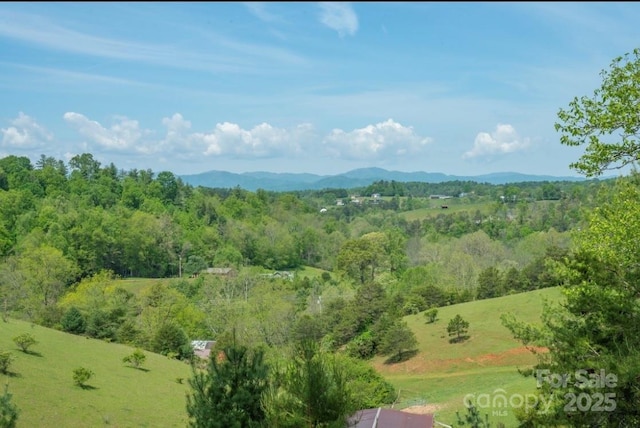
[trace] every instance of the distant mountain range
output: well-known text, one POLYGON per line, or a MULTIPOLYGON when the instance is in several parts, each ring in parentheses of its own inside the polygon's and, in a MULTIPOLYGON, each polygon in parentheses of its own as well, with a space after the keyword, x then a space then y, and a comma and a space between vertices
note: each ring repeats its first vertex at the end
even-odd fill
POLYGON ((563 177, 543 175, 531 175, 512 172, 504 172, 473 176, 459 176, 440 173, 390 171, 379 168, 363 168, 336 175, 319 175, 304 173, 281 173, 259 172, 233 173, 222 171, 212 171, 188 175, 179 175, 182 181, 193 186, 200 186, 214 188, 232 188, 239 187, 246 190, 253 191, 260 189, 272 191, 317 190, 332 188, 348 189, 367 186, 379 180, 402 182, 417 182, 438 183, 450 181, 471 181, 480 183, 501 184, 524 182, 562 181, 583 181, 582 177, 563 177))

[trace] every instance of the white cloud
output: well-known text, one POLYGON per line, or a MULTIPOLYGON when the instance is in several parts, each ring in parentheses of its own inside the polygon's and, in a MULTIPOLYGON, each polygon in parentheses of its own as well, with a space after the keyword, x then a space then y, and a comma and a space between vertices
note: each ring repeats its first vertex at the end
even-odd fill
POLYGON ((91 120, 85 116, 81 114, 73 112, 66 112, 63 117, 65 121, 71 125, 83 136, 102 147, 111 150, 126 151, 131 150, 146 153, 152 152, 151 146, 145 146, 142 142, 143 135, 148 133, 148 131, 141 130, 138 121, 129 119, 123 116, 115 116, 116 123, 110 127, 106 128, 96 121, 91 120))
POLYGON ((319 5, 321 9, 320 22, 331 29, 336 30, 341 37, 347 34, 350 35, 354 35, 358 29, 358 17, 349 3, 331 2, 320 2, 319 5))
POLYGON ((278 16, 271 13, 266 10, 267 3, 263 2, 243 2, 244 6, 255 16, 261 20, 265 22, 273 22, 281 20, 278 16))
POLYGON ((522 150, 529 146, 530 142, 529 138, 521 138, 517 133, 514 127, 508 124, 498 124, 494 132, 490 134, 485 132, 478 133, 474 142, 473 148, 463 154, 463 159, 486 156, 497 154, 506 154, 522 150))
POLYGON ((198 49, 191 46, 182 46, 172 43, 163 44, 138 42, 122 39, 102 37, 64 27, 38 15, 10 12, 0 9, 0 37, 6 37, 60 51, 106 58, 148 63, 183 69, 235 73, 240 72, 255 73, 258 68, 262 73, 268 66, 273 67, 279 63, 290 64, 306 64, 306 59, 294 53, 282 48, 260 44, 239 43, 201 29, 195 29, 202 37, 206 37, 210 44, 215 45, 215 49, 198 49))
POLYGON ((217 156, 249 159, 254 158, 268 158, 282 155, 287 156, 299 155, 303 150, 305 143, 312 140, 314 133, 313 126, 306 124, 302 124, 290 129, 278 128, 266 123, 258 125, 251 129, 244 129, 238 124, 227 122, 217 124, 212 132, 191 132, 191 122, 183 118, 181 114, 177 113, 170 118, 164 118, 163 123, 167 128, 167 135, 165 139, 160 145, 168 148, 178 156, 185 157, 217 156))
POLYGON ((406 127, 388 118, 387 121, 346 132, 340 129, 334 129, 323 141, 325 147, 331 156, 349 159, 383 159, 387 156, 391 157, 402 156, 421 152, 433 139, 422 137, 416 134, 412 127, 406 127))
POLYGON ((43 146, 47 142, 53 140, 53 135, 43 127, 37 123, 34 119, 20 111, 18 117, 14 119, 10 122, 12 126, 1 129, 2 135, 2 147, 25 148, 31 148, 43 146))

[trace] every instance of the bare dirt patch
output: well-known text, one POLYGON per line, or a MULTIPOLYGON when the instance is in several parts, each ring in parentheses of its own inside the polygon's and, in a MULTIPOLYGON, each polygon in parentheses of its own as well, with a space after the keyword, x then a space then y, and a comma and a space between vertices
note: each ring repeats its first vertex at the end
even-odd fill
POLYGON ((416 414, 432 414, 442 409, 445 406, 438 404, 428 404, 426 405, 419 405, 407 407, 402 409, 403 412, 411 413, 416 414))
POLYGON ((414 374, 439 372, 457 368, 489 367, 493 366, 534 364, 536 361, 536 357, 534 353, 544 353, 548 349, 522 346, 498 353, 490 353, 477 356, 451 359, 426 359, 423 355, 419 355, 407 361, 401 363, 391 364, 376 363, 375 367, 378 372, 389 374, 398 373, 409 373, 414 374))

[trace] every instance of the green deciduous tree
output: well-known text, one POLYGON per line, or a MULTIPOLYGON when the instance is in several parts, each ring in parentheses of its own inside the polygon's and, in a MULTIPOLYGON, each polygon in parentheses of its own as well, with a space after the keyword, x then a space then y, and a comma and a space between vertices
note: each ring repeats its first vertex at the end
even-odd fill
POLYGON ((640 116, 639 112, 640 98, 640 47, 631 52, 616 58, 610 63, 610 69, 601 71, 602 85, 595 90, 592 96, 575 97, 568 107, 559 110, 558 114, 559 122, 554 125, 561 134, 561 143, 570 146, 586 145, 585 153, 570 166, 588 177, 599 176, 606 170, 620 168, 633 163, 640 159, 640 116))
MULTIPOLYGON (((541 355, 536 369, 557 376, 573 376, 580 371, 587 373, 606 373, 614 376, 615 384, 597 388, 578 382, 552 385, 538 377, 540 402, 544 399, 550 404, 548 410, 533 409, 520 415, 520 419, 532 425, 561 425, 611 427, 640 425, 638 406, 640 395, 637 385, 640 374, 638 355, 640 348, 640 265, 636 262, 640 248, 640 180, 636 172, 628 177, 619 178, 589 219, 588 227, 575 234, 575 246, 570 254, 556 262, 557 276, 562 281, 566 302, 560 305, 545 307, 541 328, 517 321, 512 315, 503 317, 504 323, 522 343, 548 347, 549 352, 541 355), (615 395, 615 403, 604 403, 608 411, 566 411, 568 395, 592 397, 594 393, 615 395)), ((601 175, 605 170, 619 168, 635 163, 640 157, 639 133, 640 129, 640 48, 631 53, 614 59, 609 70, 602 71, 602 84, 591 97, 574 98, 567 109, 559 110, 556 129, 562 133, 561 143, 571 146, 586 145, 584 156, 570 166, 589 177, 601 175)))
POLYGON ((27 353, 30 347, 38 343, 34 336, 29 333, 23 333, 13 338, 14 343, 24 352, 27 353))
POLYGON ((580 370, 587 374, 604 372, 616 377, 615 386, 581 387, 579 382, 569 382, 565 385, 551 385, 541 376, 540 400, 552 403, 548 412, 535 408, 520 417, 535 424, 563 423, 575 426, 589 426, 610 427, 640 425, 640 415, 637 411, 640 398, 637 381, 640 376, 638 353, 640 346, 640 267, 637 262, 637 255, 640 250, 640 178, 634 174, 631 178, 619 179, 616 187, 603 204, 592 213, 588 227, 575 235, 575 248, 563 261, 555 263, 558 276, 563 279, 563 292, 567 300, 560 305, 547 306, 543 312, 542 327, 519 322, 512 316, 504 316, 503 322, 523 344, 548 347, 549 352, 541 354, 536 369, 552 375, 570 374, 573 378, 580 370), (605 403, 608 411, 565 412, 567 395, 615 394, 615 408, 605 403))
POLYGON ((64 256, 60 250, 44 245, 38 247, 26 249, 19 259, 19 267, 25 279, 24 285, 28 296, 26 306, 33 319, 40 321, 47 325, 58 320, 48 319, 49 310, 55 308, 58 300, 65 290, 66 286, 73 280, 76 272, 75 263, 64 256))
POLYGON ((187 411, 190 419, 189 426, 195 428, 240 428, 261 426, 265 416, 261 403, 262 392, 268 387, 268 377, 269 369, 264 360, 264 352, 260 349, 252 349, 236 343, 235 338, 230 345, 223 348, 221 358, 213 356, 209 359, 206 371, 198 371, 194 368, 193 376, 189 381, 191 392, 187 397, 187 411))

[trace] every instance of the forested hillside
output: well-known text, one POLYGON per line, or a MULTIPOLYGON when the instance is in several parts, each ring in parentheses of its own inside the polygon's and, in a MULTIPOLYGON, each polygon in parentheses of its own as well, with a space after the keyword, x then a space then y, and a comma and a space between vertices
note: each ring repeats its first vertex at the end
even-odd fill
MULTIPOLYGON (((468 182, 430 184, 380 181, 366 188, 279 193, 190 187, 169 171, 120 170, 114 165, 102 165, 86 152, 66 162, 43 156, 33 165, 27 157, 8 156, 0 160, 0 239, 3 312, 49 326, 63 327, 71 311, 80 313, 87 334, 166 351, 152 340, 174 327, 178 336, 217 338, 243 319, 252 340, 271 345, 286 343, 298 328, 304 330, 305 316, 322 316, 324 320, 313 334, 324 337, 331 333, 337 347, 368 331, 382 312, 413 313, 430 307, 555 285, 552 274, 545 270, 545 259, 560 257, 568 247, 571 229, 581 225, 585 210, 592 208, 599 189, 611 185, 606 181, 523 183, 497 186, 468 182), (114 279, 132 277, 169 278, 137 294, 115 283, 114 279), (366 293, 378 293, 364 299, 375 307, 355 323, 348 320, 364 307, 350 299, 366 293), (299 271, 292 281, 270 279, 262 275, 277 270, 299 271), (235 276, 197 275, 208 267, 232 268, 235 276), (318 269, 312 274, 300 274, 303 267, 318 269)), ((375 353, 375 341, 365 353, 375 353)))

